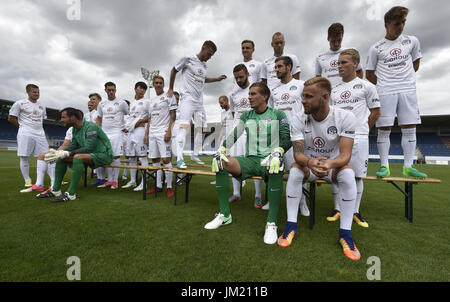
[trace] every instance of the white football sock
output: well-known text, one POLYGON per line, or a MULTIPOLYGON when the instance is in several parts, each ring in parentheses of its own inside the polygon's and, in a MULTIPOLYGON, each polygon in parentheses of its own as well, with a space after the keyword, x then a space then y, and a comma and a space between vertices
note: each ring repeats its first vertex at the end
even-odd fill
MULTIPOLYGON (((130 173, 130 181, 136 183, 136 169, 132 168, 129 169, 130 173)), ((129 158, 129 166, 137 166, 137 159, 136 157, 133 157, 129 158)))
POLYGON ((297 168, 293 167, 289 170, 289 175, 286 187, 286 196, 287 218, 287 222, 297 222, 300 200, 303 194, 302 190, 302 186, 304 175, 303 171, 297 168))
POLYGON ((357 178, 355 179, 356 185, 357 193, 356 197, 354 213, 359 213, 359 210, 362 197, 363 191, 364 186, 363 181, 361 178, 357 178))
POLYGON ((403 150, 404 156, 404 167, 408 167, 413 165, 414 157, 416 146, 416 128, 402 128, 401 131, 402 132, 401 145, 403 150))
MULTIPOLYGON (((172 184, 173 172, 165 171, 165 180, 167 188, 172 188, 172 184)), ((172 168, 172 164, 170 161, 168 164, 164 164, 164 167, 168 168, 172 168)))
POLYGON ((56 164, 54 163, 52 164, 47 164, 47 173, 49 176, 51 181, 51 185, 53 185, 55 177, 55 166, 56 164))
POLYGON ((203 136, 201 129, 198 132, 196 129, 194 139, 194 147, 193 154, 194 156, 198 156, 201 150, 202 150, 203 136))
POLYGON ((254 180, 255 192, 255 199, 256 197, 261 198, 262 190, 262 186, 263 180, 256 179, 254 180))
POLYGON ((332 183, 331 185, 333 198, 334 204, 334 208, 335 210, 340 211, 340 206, 339 191, 338 184, 336 183, 332 183))
POLYGON ((25 181, 31 180, 30 176, 29 175, 29 157, 25 157, 21 156, 20 159, 20 169, 22 174, 25 181))
POLYGON ((45 173, 47 172, 48 164, 43 160, 37 160, 37 171, 36 186, 40 186, 39 187, 44 185, 44 181, 45 173))
POLYGON ((177 133, 176 140, 177 161, 182 160, 184 160, 183 153, 185 144, 186 134, 186 129, 180 127, 177 133))
MULTIPOLYGON (((157 188, 161 188, 163 187, 162 184, 162 171, 160 170, 158 170, 156 174, 157 176, 157 188)), ((161 165, 161 163, 159 162, 155 162, 157 163, 152 163, 152 166, 155 167, 160 167, 161 165)))
POLYGON ((341 211, 340 224, 340 228, 346 230, 351 230, 352 223, 355 206, 356 195, 356 191, 355 175, 353 169, 342 169, 337 175, 337 180, 339 188, 340 205, 341 211))
POLYGON ((380 158, 381 165, 384 166, 389 166, 389 158, 390 140, 390 136, 391 130, 384 130, 378 129, 377 142, 377 147, 380 158))
POLYGON ((233 195, 237 196, 241 196, 240 192, 241 184, 238 180, 233 177, 232 179, 233 187, 233 195))

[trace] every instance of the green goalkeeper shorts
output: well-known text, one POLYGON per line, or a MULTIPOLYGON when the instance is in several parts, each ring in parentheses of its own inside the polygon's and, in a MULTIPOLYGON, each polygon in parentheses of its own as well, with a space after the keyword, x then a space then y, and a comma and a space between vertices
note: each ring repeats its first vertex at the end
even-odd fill
POLYGON ((246 157, 236 157, 234 158, 238 161, 241 168, 241 175, 238 177, 234 177, 240 181, 242 181, 249 178, 253 176, 260 176, 264 179, 265 179, 266 173, 266 166, 262 166, 260 162, 264 159, 263 157, 253 156, 250 156, 246 157))
POLYGON ((92 157, 94 164, 93 169, 106 165, 110 165, 112 163, 113 159, 113 155, 109 154, 101 153, 90 153, 91 158, 92 157))

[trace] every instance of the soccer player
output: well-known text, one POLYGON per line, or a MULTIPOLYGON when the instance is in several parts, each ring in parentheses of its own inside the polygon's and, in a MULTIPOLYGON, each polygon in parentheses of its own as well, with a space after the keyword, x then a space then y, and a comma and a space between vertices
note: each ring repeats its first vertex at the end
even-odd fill
POLYGON ((253 41, 251 40, 245 40, 241 42, 241 49, 243 58, 243 62, 242 62, 246 67, 248 71, 249 75, 249 81, 250 83, 259 82, 261 78, 261 70, 263 66, 262 62, 253 59, 253 54, 255 50, 255 45, 253 41))
POLYGON ((281 82, 277 77, 275 69, 275 59, 281 56, 287 56, 291 58, 293 65, 291 72, 295 79, 300 79, 300 74, 301 70, 299 64, 297 56, 290 54, 284 54, 285 40, 284 35, 279 32, 273 33, 271 45, 274 51, 274 54, 263 62, 263 66, 261 70, 261 76, 262 80, 267 84, 270 90, 271 90, 281 82))
MULTIPOLYGON (((249 100, 249 88, 250 84, 249 79, 249 73, 245 64, 237 64, 232 71, 235 79, 236 85, 229 97, 230 109, 234 118, 233 127, 238 126, 242 114, 251 110, 252 110, 249 100)), ((245 156, 246 150, 246 133, 244 132, 234 144, 231 148, 230 153, 232 157, 245 156)), ((255 190, 254 208, 262 208, 262 203, 261 195, 262 187, 262 180, 254 180, 255 190)), ((229 199, 230 203, 242 200, 240 195, 241 183, 236 178, 232 178, 233 188, 233 194, 229 199)))
MULTIPOLYGON (((116 98, 116 85, 112 82, 108 82, 104 84, 108 99, 100 102, 98 106, 98 111, 97 124, 101 126, 103 130, 109 138, 114 156, 114 159, 112 165, 120 165, 120 157, 123 153, 123 138, 122 140, 124 121, 124 115, 128 114, 129 110, 127 103, 123 100, 116 98)), ((97 187, 111 187, 111 189, 118 189, 118 179, 120 168, 108 168, 108 181, 97 187)), ((101 168, 96 171, 101 173, 100 179, 104 178, 104 168, 101 168)))
MULTIPOLYGON (((127 134, 126 153, 129 158, 129 166, 137 166, 138 160, 140 160, 142 166, 148 166, 148 161, 147 157, 148 145, 145 141, 145 134, 149 113, 148 111, 149 107, 149 100, 144 97, 148 87, 144 82, 137 82, 134 87, 135 95, 134 99, 130 103, 130 109, 128 117, 125 124, 125 133, 127 134)), ((136 179, 136 169, 130 168, 130 181, 121 188, 133 188, 134 191, 143 191, 143 181, 137 186, 136 179)))
MULTIPOLYGON (((332 23, 328 29, 328 33, 327 40, 328 40, 330 49, 327 51, 318 55, 315 62, 315 74, 317 77, 321 76, 327 78, 331 83, 333 88, 342 82, 341 78, 338 71, 338 60, 340 52, 344 49, 356 49, 352 47, 342 47, 342 43, 344 32, 344 26, 340 23, 332 23)), ((358 64, 357 71, 357 76, 363 79, 363 72, 360 64, 358 64)))
POLYGON ((89 95, 88 108, 88 113, 87 111, 84 115, 84 119, 87 121, 94 122, 95 124, 97 117, 97 109, 98 105, 101 100, 101 96, 97 93, 93 93, 89 95))
POLYGON ((216 229, 232 222, 228 199, 229 189, 229 173, 234 177, 243 180, 253 176, 260 176, 268 180, 268 198, 271 204, 268 214, 264 237, 264 243, 269 244, 275 244, 277 240, 277 217, 281 198, 283 191, 283 169, 282 158, 284 151, 291 147, 289 125, 285 113, 267 106, 270 95, 270 90, 264 82, 258 82, 251 85, 249 91, 249 99, 252 110, 243 113, 240 118, 241 123, 237 126, 219 149, 212 163, 212 171, 216 173, 216 185, 220 207, 220 211, 213 220, 205 225, 205 229, 216 229), (247 137, 247 148, 245 157, 227 158, 225 150, 236 142, 245 129, 247 137))
MULTIPOLYGON (((359 211, 360 204, 363 191, 363 182, 362 178, 366 176, 367 172, 369 149, 369 130, 375 125, 376 121, 380 115, 380 104, 375 85, 365 80, 359 78, 356 71, 360 61, 360 56, 357 50, 353 49, 346 49, 341 52, 338 59, 338 63, 339 73, 342 78, 342 83, 333 88, 330 98, 333 106, 352 112, 356 118, 356 124, 355 135, 350 165, 355 172, 357 192, 353 220, 359 225, 363 227, 369 227, 368 223, 363 219, 359 211)), ((340 214, 339 202, 335 203, 335 207, 330 218, 340 214)))
POLYGON ((404 155, 404 164, 403 173, 404 177, 427 178, 426 174, 419 171, 413 167, 414 155, 416 147, 416 125, 421 123, 416 90, 416 72, 418 71, 422 55, 419 41, 416 36, 402 35, 409 9, 405 7, 395 6, 385 14, 384 19, 386 34, 384 38, 370 47, 367 59, 366 72, 367 80, 376 85, 380 99, 381 115, 375 124, 378 129, 377 145, 381 163, 381 167, 376 173, 377 178, 390 176, 389 163, 390 134, 396 115, 402 134, 401 143, 404 155))
MULTIPOLYGON (((29 157, 32 153, 36 157, 40 154, 48 151, 49 149, 43 126, 43 120, 47 118, 46 107, 38 100, 40 96, 40 91, 38 86, 34 84, 28 84, 26 87, 26 92, 29 98, 16 101, 13 105, 9 112, 8 121, 15 126, 19 128, 17 135, 17 146, 18 144, 17 154, 20 159, 20 169, 25 182, 25 187, 30 187, 33 185, 31 177, 29 175, 29 157)), ((38 170, 40 164, 38 161, 38 170)))
MULTIPOLYGON (((304 116, 304 111, 301 102, 301 96, 303 89, 304 81, 293 78, 291 71, 293 63, 290 57, 286 56, 280 56, 275 61, 275 68, 278 79, 280 79, 280 84, 275 87, 272 91, 272 97, 269 101, 269 107, 283 111, 286 115, 289 122, 292 120, 294 115, 302 117, 304 116)), ((284 155, 284 159, 286 170, 290 169, 291 165, 295 162, 292 147, 284 155)), ((309 216, 309 210, 306 203, 304 195, 302 195, 300 205, 300 211, 303 216, 309 216)), ((269 203, 265 204, 262 209, 269 209, 269 203)))
POLYGON ((216 78, 211 78, 206 76, 207 66, 206 62, 215 54, 217 47, 213 42, 208 40, 204 42, 200 51, 197 55, 182 57, 178 63, 172 69, 170 75, 170 85, 167 94, 169 98, 173 96, 173 89, 177 73, 181 71, 181 79, 182 79, 180 91, 181 100, 180 101, 180 126, 177 132, 177 168, 187 169, 184 161, 183 152, 185 144, 186 134, 188 133, 189 123, 194 114, 194 124, 196 136, 194 140, 194 152, 191 159, 203 165, 203 163, 198 156, 201 146, 203 129, 207 128, 206 119, 206 113, 203 104, 203 88, 205 83, 209 83, 221 81, 227 77, 224 74, 216 78))
POLYGON ((291 124, 291 138, 294 150, 295 162, 291 168, 286 188, 287 202, 287 222, 285 230, 278 240, 278 245, 285 247, 291 245, 293 239, 298 232, 297 218, 302 186, 303 181, 312 181, 316 179, 324 179, 329 182, 337 182, 339 189, 341 212, 341 216, 339 232, 339 241, 346 256, 353 260, 360 260, 360 254, 353 240, 351 229, 356 196, 355 174, 348 164, 352 153, 353 142, 356 124, 354 115, 350 112, 333 106, 329 107, 329 101, 331 90, 331 84, 326 78, 316 77, 306 81, 302 95, 302 103, 307 117, 305 122, 296 114, 291 124))
POLYGON ((50 162, 56 161, 55 174, 55 180, 51 189, 38 195, 37 198, 44 198, 57 197, 50 202, 64 202, 76 199, 76 189, 83 174, 85 164, 95 168, 110 164, 113 160, 113 154, 110 142, 108 137, 98 125, 92 122, 83 121, 83 117, 82 112, 76 109, 68 107, 61 111, 61 120, 66 127, 73 127, 72 140, 71 144, 65 150, 61 150, 49 153, 45 157, 45 161, 50 162), (61 193, 61 184, 68 166, 72 166, 72 178, 67 192, 61 193))
MULTIPOLYGON (((156 76, 153 80, 153 85, 156 95, 150 99, 148 106, 149 118, 145 133, 145 141, 148 141, 150 153, 149 156, 152 160, 152 165, 156 167, 161 166, 161 158, 165 168, 172 168, 171 157, 171 134, 173 123, 175 122, 176 116, 177 103, 174 96, 169 97, 167 93, 164 93, 164 78, 161 76, 156 76)), ((173 172, 165 171, 165 175, 167 187, 166 192, 166 196, 170 198, 174 195, 172 188, 172 182, 173 172)), ((151 194, 162 191, 162 170, 157 170, 157 182, 156 187, 146 192, 147 194, 151 194)))

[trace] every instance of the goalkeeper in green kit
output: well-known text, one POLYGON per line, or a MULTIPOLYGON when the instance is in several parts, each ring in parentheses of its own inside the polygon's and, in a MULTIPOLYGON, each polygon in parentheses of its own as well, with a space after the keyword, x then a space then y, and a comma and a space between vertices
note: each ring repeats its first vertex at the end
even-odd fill
POLYGON ((219 149, 212 162, 212 171, 216 173, 216 185, 220 207, 220 213, 211 221, 205 225, 205 229, 216 229, 232 222, 228 198, 230 188, 229 173, 238 180, 244 180, 253 176, 260 176, 268 182, 268 197, 270 205, 263 241, 267 244, 274 244, 277 240, 277 217, 283 190, 283 171, 284 167, 283 158, 284 151, 291 147, 290 130, 287 118, 284 112, 268 107, 267 103, 271 92, 265 83, 258 82, 251 85, 249 91, 249 100, 252 110, 244 113, 240 118, 240 123, 236 126, 223 144, 219 149), (227 157, 226 152, 237 140, 244 130, 247 135, 246 157, 227 157))
POLYGON ((75 192, 83 173, 85 164, 90 166, 94 169, 101 166, 110 164, 113 159, 113 155, 110 141, 99 125, 92 122, 83 121, 82 113, 77 109, 68 107, 61 111, 61 120, 66 127, 73 127, 73 136, 71 144, 64 150, 51 150, 45 155, 44 160, 49 163, 56 162, 54 183, 51 189, 43 193, 37 195, 37 198, 42 198, 57 197, 50 202, 63 202, 76 199, 75 192), (68 166, 72 165, 72 179, 67 192, 61 193, 61 184, 68 166))

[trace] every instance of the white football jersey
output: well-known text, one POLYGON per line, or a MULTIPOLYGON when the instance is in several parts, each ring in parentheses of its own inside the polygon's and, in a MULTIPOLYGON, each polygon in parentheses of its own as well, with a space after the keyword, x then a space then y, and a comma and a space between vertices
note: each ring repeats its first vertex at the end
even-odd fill
POLYGON ((250 84, 247 88, 243 89, 241 87, 237 86, 233 89, 232 93, 229 96, 229 103, 230 107, 229 111, 234 112, 234 121, 238 121, 240 117, 243 113, 251 110, 251 108, 250 103, 248 98, 249 94, 249 90, 250 84))
POLYGON ((88 111, 84 113, 84 120, 87 121, 94 122, 94 123, 96 122, 97 114, 97 110, 95 109, 91 110, 93 111, 88 111))
POLYGON ((221 125, 223 133, 222 135, 223 139, 227 137, 229 137, 228 136, 233 128, 234 119, 230 107, 228 110, 222 109, 221 110, 221 125))
MULTIPOLYGON (((267 79, 267 84, 270 90, 271 90, 280 83, 280 81, 277 77, 275 69, 275 61, 278 57, 272 56, 271 57, 265 60, 262 67, 261 72, 261 78, 263 79, 267 79)), ((291 73, 293 75, 301 71, 299 64, 298 57, 292 54, 284 54, 281 56, 286 56, 290 57, 293 62, 291 73)))
POLYGON ((125 123, 125 127, 128 131, 132 132, 135 128, 134 127, 137 121, 146 117, 149 115, 149 111, 148 113, 149 105, 148 107, 149 100, 146 98, 142 98, 138 100, 134 99, 133 98, 130 102, 130 111, 125 123))
POLYGON ((369 135, 368 117, 370 113, 369 109, 381 107, 375 85, 365 80, 363 80, 357 77, 348 83, 344 82, 336 86, 332 91, 330 96, 332 105, 339 108, 347 110, 352 112, 356 118, 356 124, 355 135, 369 135))
MULTIPOLYGON (((338 59, 340 54, 343 50, 351 48, 356 49, 352 47, 342 47, 336 51, 329 50, 321 54, 316 58, 315 67, 315 75, 319 75, 328 79, 331 83, 332 87, 334 87, 339 84, 342 83, 342 79, 339 74, 338 69, 338 59)), ((357 71, 362 69, 360 64, 358 64, 357 71)))
POLYGON ((304 85, 304 81, 300 80, 293 79, 291 81, 285 84, 281 83, 272 90, 271 95, 272 96, 269 100, 269 107, 280 110, 285 112, 289 122, 292 120, 293 115, 298 115, 303 116, 304 114, 303 106, 301 102, 302 98, 302 94, 304 85))
POLYGON ((261 72, 263 65, 263 63, 259 61, 252 59, 251 61, 245 62, 240 62, 245 65, 248 71, 249 75, 249 79, 248 79, 251 84, 257 82, 259 82, 261 79, 261 72))
POLYGON ((167 132, 170 122, 170 110, 177 110, 177 105, 175 97, 173 95, 170 99, 167 95, 167 93, 162 93, 164 94, 153 96, 148 104, 148 111, 151 117, 150 124, 150 134, 155 135, 164 134, 167 132))
POLYGON ((102 128, 105 133, 109 135, 116 134, 122 131, 124 127, 124 116, 128 114, 129 110, 128 104, 123 100, 117 98, 113 100, 102 100, 98 105, 97 110, 98 116, 102 118, 102 128))
POLYGON ((27 99, 23 99, 15 102, 9 112, 9 115, 17 117, 19 125, 19 132, 24 135, 33 136, 46 136, 43 128, 43 120, 47 118, 46 107, 38 100, 34 103, 27 99))
POLYGON ((71 126, 66 132, 65 138, 63 139, 67 140, 72 141, 73 135, 73 127, 71 126))
POLYGON ((413 91, 416 89, 416 75, 413 66, 413 62, 422 57, 419 40, 415 36, 401 35, 395 41, 389 40, 384 38, 370 47, 367 59, 366 70, 374 70, 377 77, 377 89, 379 95, 385 95, 413 91))
POLYGON ((181 58, 179 62, 175 65, 175 69, 179 72, 181 71, 181 78, 180 93, 180 97, 190 97, 193 102, 203 103, 203 98, 202 94, 205 81, 206 78, 207 66, 206 62, 200 61, 196 55, 193 56, 188 56, 181 58))
POLYGON ((335 159, 339 154, 339 145, 341 137, 346 137, 354 139, 356 123, 353 113, 336 107, 331 107, 328 116, 323 120, 319 122, 314 119, 310 114, 306 115, 306 120, 302 121, 296 115, 290 124, 291 130, 291 141, 299 140, 295 136, 301 137, 299 133, 303 132, 305 144, 305 149, 304 154, 309 158, 325 157, 328 159, 335 159))

